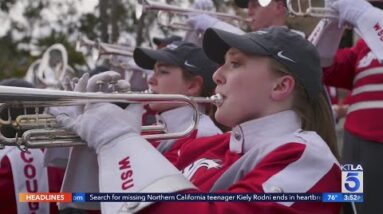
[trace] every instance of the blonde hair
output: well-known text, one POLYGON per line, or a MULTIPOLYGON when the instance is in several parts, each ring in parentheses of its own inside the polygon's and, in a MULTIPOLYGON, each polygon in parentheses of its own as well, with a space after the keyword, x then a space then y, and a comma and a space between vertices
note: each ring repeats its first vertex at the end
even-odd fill
MULTIPOLYGON (((302 130, 309 131, 315 131, 327 144, 331 150, 335 157, 339 158, 337 146, 337 141, 335 131, 335 125, 333 117, 328 98, 326 93, 323 89, 318 97, 314 100, 309 98, 304 87, 297 81, 294 88, 295 93, 292 110, 296 112, 300 118, 302 123, 302 130)), ((280 75, 291 75, 296 81, 298 79, 283 65, 274 59, 270 59, 270 66, 273 71, 280 75)))

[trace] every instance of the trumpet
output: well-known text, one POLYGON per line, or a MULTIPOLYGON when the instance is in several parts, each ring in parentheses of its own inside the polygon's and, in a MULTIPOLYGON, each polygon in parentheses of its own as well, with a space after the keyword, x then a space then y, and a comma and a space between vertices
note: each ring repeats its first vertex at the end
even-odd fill
MULTIPOLYGON (((286 5, 288 9, 290 14, 292 14, 296 16, 308 16, 320 18, 332 18, 336 19, 339 17, 336 11, 326 7, 326 5, 318 6, 314 6, 313 0, 304 0, 306 1, 298 0, 286 0, 286 5)), ((270 0, 265 0, 268 1, 272 1, 270 0)))
MULTIPOLYGON (((286 4, 289 14, 295 16, 309 16, 319 18, 338 18, 338 16, 337 12, 331 9, 326 7, 326 5, 319 6, 315 6, 314 1, 317 5, 319 2, 319 0, 286 0, 286 4)), ((264 7, 268 6, 271 2, 273 0, 258 0, 260 5, 264 7)))
POLYGON ((16 87, 0 86, 0 111, 8 109, 8 120, 0 120, 0 127, 6 125, 10 125, 18 131, 24 131, 23 135, 11 138, 7 137, 0 133, 0 146, 17 146, 21 149, 32 148, 65 147, 72 146, 87 145, 77 135, 60 127, 53 116, 45 114, 39 114, 39 109, 44 107, 61 106, 69 106, 84 105, 90 103, 102 103, 106 102, 129 103, 151 103, 155 102, 166 103, 184 103, 189 106, 194 110, 193 121, 185 130, 174 133, 167 133, 164 126, 156 126, 142 127, 142 131, 163 131, 166 133, 160 134, 142 135, 146 140, 152 140, 177 139, 188 135, 197 127, 199 120, 199 114, 197 108, 197 103, 205 103, 219 105, 222 103, 222 96, 218 94, 211 97, 188 97, 183 95, 173 94, 152 94, 130 93, 117 93, 107 94, 86 92, 86 93, 67 91, 48 90, 38 89, 29 89, 16 87), (35 114, 29 115, 20 115, 13 122, 10 115, 10 108, 35 108, 35 114))
POLYGON ((100 42, 99 40, 94 41, 89 39, 85 37, 81 37, 76 43, 76 50, 80 52, 81 48, 85 46, 86 47, 95 48, 99 51, 98 57, 100 57, 100 55, 119 55, 123 56, 132 57, 133 55, 133 49, 129 47, 125 46, 100 42))
POLYGON ((80 52, 81 52, 82 48, 84 47, 89 48, 93 48, 94 52, 92 52, 92 57, 95 62, 101 59, 103 57, 101 56, 106 56, 105 59, 108 59, 110 64, 116 69, 122 68, 124 70, 128 69, 129 65, 126 62, 126 60, 121 60, 120 58, 124 59, 133 57, 133 53, 134 49, 130 47, 100 42, 99 40, 94 41, 89 39, 85 37, 81 37, 76 43, 76 50, 80 52), (122 56, 123 57, 118 57, 118 56, 122 56))
POLYGON ((165 11, 159 11, 157 14, 157 21, 160 26, 172 29, 175 29, 187 31, 192 31, 193 29, 193 28, 186 24, 181 22, 175 22, 172 17, 172 15, 165 11))
POLYGON ((163 26, 173 27, 188 30, 192 30, 187 24, 181 23, 176 23, 172 22, 170 18, 165 19, 160 16, 164 16, 164 13, 168 13, 172 15, 184 15, 201 14, 205 14, 213 16, 219 19, 226 20, 230 20, 242 22, 246 22, 247 23, 251 21, 250 19, 244 19, 241 17, 229 14, 224 13, 207 11, 187 8, 183 8, 166 4, 154 2, 149 0, 138 0, 138 5, 137 3, 135 7, 135 11, 136 19, 140 19, 143 13, 147 11, 162 11, 158 15, 158 20, 169 20, 167 24, 163 21, 159 23, 163 26))

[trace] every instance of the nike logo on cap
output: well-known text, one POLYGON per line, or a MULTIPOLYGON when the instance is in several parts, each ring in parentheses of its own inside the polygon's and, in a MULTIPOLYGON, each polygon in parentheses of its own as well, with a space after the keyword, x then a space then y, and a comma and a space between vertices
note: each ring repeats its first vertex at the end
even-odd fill
POLYGON ((279 51, 277 54, 277 56, 283 59, 288 60, 295 63, 295 61, 290 58, 288 58, 288 57, 283 55, 283 51, 279 51))
POLYGON ((178 48, 178 45, 172 43, 170 44, 169 44, 165 47, 171 50, 174 50, 178 48))
POLYGON ((268 31, 263 30, 259 30, 254 32, 256 34, 257 34, 261 35, 269 33, 268 31))
POLYGON ((191 64, 186 60, 184 64, 185 66, 189 67, 198 68, 198 67, 192 64, 191 64))

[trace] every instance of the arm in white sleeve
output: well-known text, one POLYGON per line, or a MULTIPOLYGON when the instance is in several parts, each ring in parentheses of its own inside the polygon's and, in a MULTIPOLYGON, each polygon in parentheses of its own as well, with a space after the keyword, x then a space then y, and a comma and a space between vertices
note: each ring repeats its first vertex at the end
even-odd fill
POLYGON ((220 20, 214 17, 210 16, 206 14, 199 14, 201 15, 196 15, 189 18, 187 22, 193 29, 192 31, 188 31, 185 36, 185 41, 191 42, 197 44, 201 44, 201 41, 203 37, 201 35, 209 28, 215 28, 238 34, 242 34, 246 33, 239 28, 227 23, 220 20))
MULTIPOLYGON (((121 136, 104 146, 99 150, 98 155, 99 172, 100 192, 138 192, 142 193, 147 192, 176 192, 189 189, 195 189, 194 185, 183 176, 179 170, 175 167, 165 158, 147 141, 137 134, 133 133, 129 133, 121 136)), ((132 213, 140 210, 153 203, 153 202, 106 202, 101 204, 102 213, 116 213, 120 211, 132 213)))
POLYGON ((365 12, 360 17, 357 21, 355 27, 360 35, 381 63, 383 63, 383 11, 375 7, 371 7, 365 12))
POLYGON ((383 62, 383 11, 371 5, 368 1, 362 0, 338 0, 331 3, 330 6, 339 13, 339 21, 342 26, 342 23, 348 23, 354 26, 356 30, 364 40, 380 62, 383 62))
POLYGON ((343 28, 339 28, 336 20, 325 19, 321 19, 308 38, 308 40, 316 46, 319 53, 322 67, 327 67, 332 65, 335 56, 339 46, 343 33, 343 28))
MULTIPOLYGON (((76 132, 97 154, 99 170, 99 186, 100 192, 175 192, 183 190, 195 188, 182 174, 147 141, 140 136, 141 130, 142 106, 138 104, 131 104, 126 109, 122 109, 112 104, 100 104, 87 105, 83 114, 74 119, 64 115, 58 115, 56 118, 62 126, 76 132)), ((140 203, 106 202, 101 204, 102 213, 116 213, 120 210, 129 208, 129 212, 136 211, 149 205, 149 203, 140 203)))

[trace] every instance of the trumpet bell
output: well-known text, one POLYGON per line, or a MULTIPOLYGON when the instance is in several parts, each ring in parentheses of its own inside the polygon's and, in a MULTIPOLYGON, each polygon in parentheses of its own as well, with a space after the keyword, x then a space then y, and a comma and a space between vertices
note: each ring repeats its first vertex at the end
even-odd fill
POLYGON ((295 16, 308 16, 320 18, 337 18, 338 14, 333 10, 328 7, 325 0, 287 0, 286 3, 289 13, 295 16))

